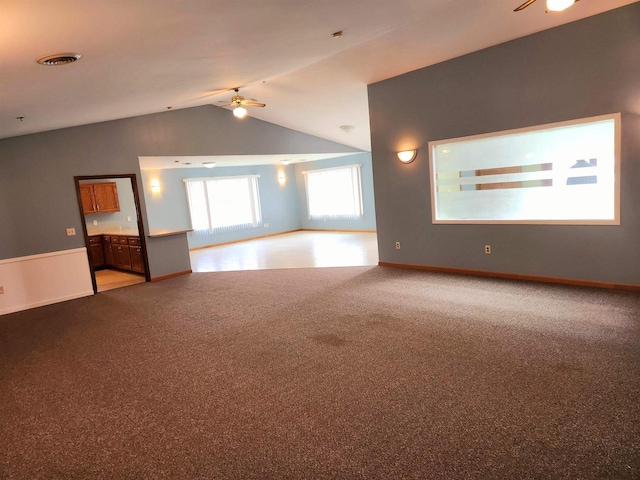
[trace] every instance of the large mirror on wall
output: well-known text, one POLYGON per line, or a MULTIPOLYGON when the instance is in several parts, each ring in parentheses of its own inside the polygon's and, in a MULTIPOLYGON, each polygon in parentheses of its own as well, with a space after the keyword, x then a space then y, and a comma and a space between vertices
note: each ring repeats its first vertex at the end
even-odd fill
POLYGON ((530 223, 553 224, 619 224, 620 130, 620 114, 608 115, 469 137, 438 141, 429 143, 433 223, 530 223))

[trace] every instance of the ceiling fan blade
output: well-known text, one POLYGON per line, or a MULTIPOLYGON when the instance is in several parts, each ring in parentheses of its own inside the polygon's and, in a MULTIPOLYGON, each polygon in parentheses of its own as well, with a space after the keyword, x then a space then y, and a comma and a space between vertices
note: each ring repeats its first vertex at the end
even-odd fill
POLYGON ((526 1, 514 10, 515 13, 524 9, 536 1, 537 0, 528 0, 526 1))
POLYGON ((258 101, 252 100, 248 100, 246 99, 241 102, 243 106, 256 107, 265 107, 266 105, 267 104, 256 102, 258 101))
POLYGON ((230 106, 234 103, 227 101, 220 101, 217 103, 222 103, 222 105, 218 105, 221 107, 225 107, 230 106))

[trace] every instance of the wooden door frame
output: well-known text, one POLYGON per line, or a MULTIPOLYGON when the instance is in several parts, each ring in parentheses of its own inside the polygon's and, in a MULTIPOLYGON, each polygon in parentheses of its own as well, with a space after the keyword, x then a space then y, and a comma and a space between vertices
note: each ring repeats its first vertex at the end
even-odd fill
POLYGON ((146 283, 151 281, 147 251, 145 233, 136 174, 106 174, 103 175, 74 176, 78 203, 82 219, 82 227, 89 264, 90 271, 94 294, 98 293, 94 267, 91 262, 89 238, 86 223, 85 214, 83 208, 80 187, 80 182, 90 180, 98 180, 119 179, 126 178, 130 179, 135 205, 140 243, 142 250, 143 263, 145 270, 144 274, 146 283))

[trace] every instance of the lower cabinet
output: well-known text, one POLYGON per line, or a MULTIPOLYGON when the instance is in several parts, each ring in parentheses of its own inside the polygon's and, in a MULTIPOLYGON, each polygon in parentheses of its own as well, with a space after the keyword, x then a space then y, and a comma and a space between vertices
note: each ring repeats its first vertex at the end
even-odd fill
MULTIPOLYGON (((92 237, 90 240, 90 246, 89 248, 91 265, 95 268, 98 268, 104 266, 105 260, 102 243, 98 241, 92 241, 93 239, 92 237)), ((98 240, 99 240, 99 237, 94 237, 98 240)))
POLYGON ((144 273, 144 265, 142 256, 141 247, 139 246, 135 247, 130 245, 129 249, 130 253, 131 265, 132 270, 137 272, 144 273))
POLYGON ((114 235, 105 235, 99 236, 89 237, 91 262, 94 268, 105 267, 114 267, 119 269, 133 271, 141 273, 145 273, 142 251, 139 237, 133 237, 114 235))

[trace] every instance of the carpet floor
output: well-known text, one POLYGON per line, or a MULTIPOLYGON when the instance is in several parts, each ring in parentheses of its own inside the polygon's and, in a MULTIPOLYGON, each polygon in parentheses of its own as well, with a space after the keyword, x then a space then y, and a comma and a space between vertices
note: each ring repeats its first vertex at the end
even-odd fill
POLYGON ((109 291, 94 296, 0 317, 0 479, 162 478, 209 479, 541 479, 640 478, 640 294, 433 273, 380 267, 341 268, 203 273, 109 291))

